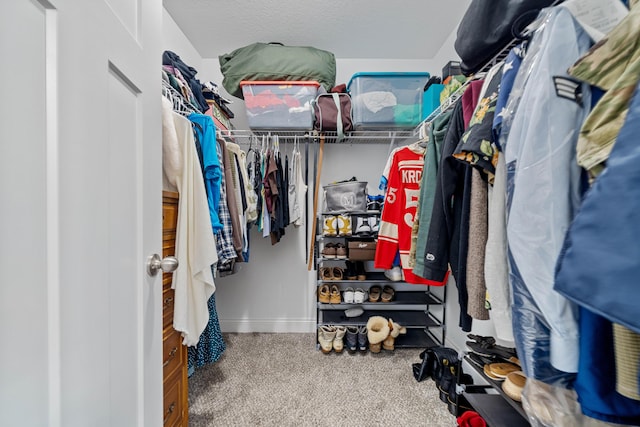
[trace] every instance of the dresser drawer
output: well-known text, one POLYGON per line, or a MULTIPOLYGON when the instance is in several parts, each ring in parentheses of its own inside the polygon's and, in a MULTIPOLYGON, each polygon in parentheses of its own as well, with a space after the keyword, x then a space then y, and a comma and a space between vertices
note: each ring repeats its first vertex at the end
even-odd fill
POLYGON ((178 372, 166 380, 164 389, 163 416, 164 426, 169 427, 177 427, 183 425, 185 407, 182 402, 182 397, 184 392, 183 387, 187 386, 180 379, 180 373, 178 372))
POLYGON ((164 330, 163 351, 163 377, 166 378, 170 376, 176 369, 180 369, 183 365, 186 365, 186 348, 183 348, 182 342, 182 338, 179 332, 173 329, 173 327, 169 327, 164 330))
POLYGON ((163 219, 163 232, 176 231, 178 212, 178 207, 177 203, 163 203, 162 213, 163 219))
POLYGON ((163 273, 163 291, 171 288, 173 277, 173 273, 163 273))
POLYGON ((167 235, 163 235, 163 240, 162 244, 163 250, 163 257, 174 255, 175 255, 175 235, 173 234, 169 236, 167 235))
POLYGON ((174 309, 174 303, 175 291, 169 287, 169 288, 164 290, 162 295, 163 301, 163 329, 167 329, 168 327, 172 326, 173 321, 174 309))

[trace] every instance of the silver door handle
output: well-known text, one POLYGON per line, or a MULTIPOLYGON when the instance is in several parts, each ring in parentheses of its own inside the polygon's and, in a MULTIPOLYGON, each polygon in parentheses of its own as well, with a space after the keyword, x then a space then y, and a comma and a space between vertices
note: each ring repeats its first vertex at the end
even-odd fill
POLYGON ((162 259, 160 257, 158 254, 152 254, 147 259, 147 271, 150 276, 155 276, 160 269, 164 272, 172 272, 178 268, 179 262, 177 258, 173 256, 168 256, 162 259))

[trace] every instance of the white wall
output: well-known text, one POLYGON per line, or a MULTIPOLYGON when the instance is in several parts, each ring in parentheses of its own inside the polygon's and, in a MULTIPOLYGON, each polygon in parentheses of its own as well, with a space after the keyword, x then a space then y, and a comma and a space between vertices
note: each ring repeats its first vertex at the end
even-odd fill
POLYGON ((187 64, 199 71, 197 77, 202 81, 200 70, 201 71, 203 59, 173 19, 166 9, 163 8, 162 23, 162 49, 172 51, 180 56, 180 58, 187 64))

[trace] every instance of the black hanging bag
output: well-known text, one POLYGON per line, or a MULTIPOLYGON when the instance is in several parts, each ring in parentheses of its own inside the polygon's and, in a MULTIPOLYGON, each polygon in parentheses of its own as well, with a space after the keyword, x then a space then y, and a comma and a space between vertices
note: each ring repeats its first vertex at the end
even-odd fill
POLYGON ((537 17, 539 10, 555 3, 555 0, 472 0, 458 28, 456 40, 454 46, 456 51, 462 60, 461 67, 463 74, 468 75, 476 72, 500 51, 518 34, 537 17))

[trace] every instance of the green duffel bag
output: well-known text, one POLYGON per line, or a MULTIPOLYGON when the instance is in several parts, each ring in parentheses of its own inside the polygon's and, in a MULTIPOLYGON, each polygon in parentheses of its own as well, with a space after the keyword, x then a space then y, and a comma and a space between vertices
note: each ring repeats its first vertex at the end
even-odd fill
POLYGON ((272 43, 256 43, 237 49, 230 53, 219 56, 220 69, 224 77, 222 85, 230 95, 243 99, 240 82, 244 80, 261 81, 317 81, 328 91, 335 86, 336 70, 336 63, 334 54, 330 52, 311 47, 293 46, 288 46, 272 43))

